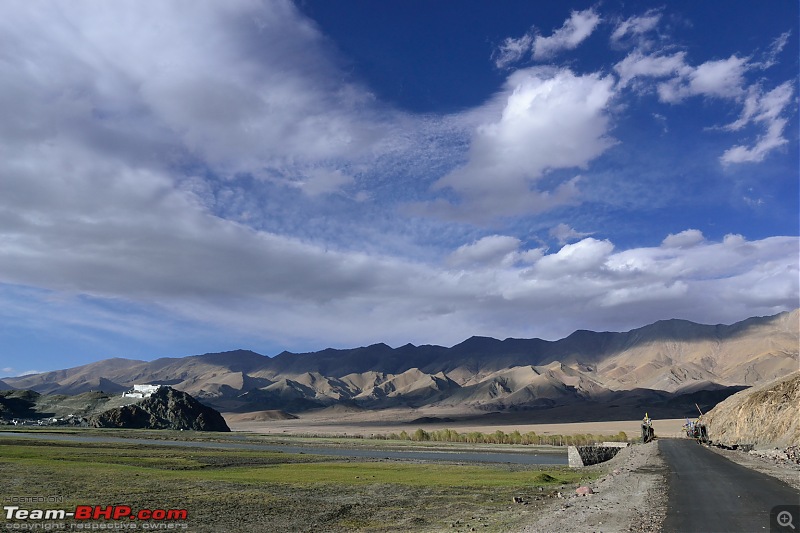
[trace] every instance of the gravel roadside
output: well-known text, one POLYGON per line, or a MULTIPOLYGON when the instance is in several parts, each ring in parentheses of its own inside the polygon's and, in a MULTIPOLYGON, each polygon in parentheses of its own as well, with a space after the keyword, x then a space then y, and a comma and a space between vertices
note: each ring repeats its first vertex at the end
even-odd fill
POLYGON ((727 450, 714 447, 708 447, 713 451, 743 466, 771 476, 783 481, 789 485, 800 491, 800 464, 794 463, 779 459, 780 453, 777 451, 768 451, 746 452, 735 450, 727 450))
POLYGON ((656 441, 643 445, 634 445, 620 451, 615 458, 603 464, 587 467, 607 472, 604 476, 589 485, 594 493, 584 496, 577 495, 574 487, 543 509, 536 520, 522 529, 523 533, 551 531, 573 532, 659 532, 666 513, 667 492, 666 481, 666 466, 659 453, 656 441))

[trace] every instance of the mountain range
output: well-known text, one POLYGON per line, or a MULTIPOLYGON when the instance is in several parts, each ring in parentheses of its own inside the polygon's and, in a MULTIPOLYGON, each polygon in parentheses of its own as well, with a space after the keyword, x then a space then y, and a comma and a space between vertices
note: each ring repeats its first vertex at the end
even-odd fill
POLYGON ((284 352, 271 358, 246 350, 147 361, 113 358, 73 368, 0 380, 0 389, 28 389, 47 394, 78 394, 90 391, 121 392, 136 383, 164 384, 188 393, 223 412, 274 410, 297 412, 339 406, 354 410, 371 409, 436 407, 451 411, 494 412, 529 410, 575 406, 597 407, 626 405, 638 408, 655 403, 686 412, 698 399, 711 406, 738 390, 786 375, 798 369, 799 310, 766 317, 755 317, 730 325, 704 325, 682 320, 666 320, 626 332, 577 331, 562 340, 470 338, 452 347, 407 345, 396 348, 381 344, 351 349, 330 349, 309 353, 284 352))

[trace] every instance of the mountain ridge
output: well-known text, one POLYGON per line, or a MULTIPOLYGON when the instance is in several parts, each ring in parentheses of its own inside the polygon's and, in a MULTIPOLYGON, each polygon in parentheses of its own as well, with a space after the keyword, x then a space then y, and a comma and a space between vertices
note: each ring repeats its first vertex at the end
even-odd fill
POLYGON ((471 337, 451 347, 406 344, 395 349, 383 343, 348 349, 329 348, 315 352, 295 353, 285 351, 271 358, 246 349, 150 361, 115 358, 67 369, 1 380, 4 386, 47 393, 74 394, 99 389, 114 393, 127 389, 134 383, 165 384, 188 393, 221 410, 240 412, 276 409, 302 411, 340 404, 372 409, 395 407, 454 406, 483 411, 543 408, 601 401, 615 396, 636 403, 646 390, 676 394, 749 386, 784 375, 798 368, 799 310, 766 317, 754 317, 729 325, 705 325, 678 319, 664 320, 625 332, 594 332, 580 329, 560 340, 471 337))

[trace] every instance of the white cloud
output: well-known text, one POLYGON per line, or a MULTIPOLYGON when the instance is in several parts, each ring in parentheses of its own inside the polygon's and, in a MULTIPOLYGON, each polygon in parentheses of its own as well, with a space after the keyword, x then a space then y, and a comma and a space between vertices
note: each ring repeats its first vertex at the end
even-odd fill
MULTIPOLYGON (((687 247, 671 247, 637 248, 615 252, 612 242, 590 239, 564 246, 561 250, 543 257, 531 268, 521 272, 522 279, 509 280, 503 296, 511 302, 530 302, 528 319, 545 309, 557 309, 560 316, 580 317, 594 329, 605 328, 619 330, 619 320, 647 322, 657 320, 659 315, 709 322, 729 322, 735 320, 734 316, 756 316, 792 309, 797 306, 799 286, 797 255, 800 242, 796 237, 777 237, 756 241, 747 241, 742 236, 730 235, 721 242, 698 241, 695 234, 695 245, 687 247), (765 293, 759 293, 763 285, 765 293)), ((679 233, 692 238, 693 231, 679 233)))
POLYGON ((533 249, 520 251, 521 241, 514 237, 498 235, 490 235, 482 238, 470 244, 462 245, 449 255, 447 259, 447 264, 452 267, 471 268, 494 267, 501 266, 509 267, 519 264, 532 264, 542 257, 543 253, 542 249, 533 249))
POLYGON ((493 55, 494 62, 497 68, 504 69, 521 60, 529 54, 537 61, 545 61, 557 55, 562 51, 575 49, 587 38, 591 35, 601 20, 600 16, 592 9, 581 11, 572 11, 570 16, 559 29, 555 30, 551 36, 547 37, 537 34, 534 27, 524 35, 518 38, 506 38, 493 55))
POLYGON ((520 240, 514 237, 497 235, 493 235, 482 238, 471 244, 465 244, 452 253, 448 259, 448 263, 454 266, 472 265, 481 264, 497 265, 508 261, 509 256, 513 256, 520 246, 520 240))
MULTIPOLYGON (((320 347, 382 341, 451 344, 478 332, 498 336, 563 336, 578 328, 628 329, 667 316, 723 322, 792 308, 798 297, 797 237, 780 237, 750 242, 739 236, 729 236, 721 243, 707 242, 693 229, 665 238, 663 246, 616 251, 611 241, 587 238, 546 255, 540 249, 524 249, 518 238, 493 234, 455 249, 448 259, 448 268, 385 255, 338 251, 251 229, 206 214, 185 191, 164 195, 163 177, 141 173, 105 186, 95 180, 72 180, 49 193, 71 200, 60 210, 53 210, 43 194, 41 209, 11 210, 6 202, 0 250, 4 266, 0 278, 3 283, 42 287, 65 297, 59 304, 61 311, 42 327, 64 320, 135 337, 152 335, 152 317, 161 315, 182 321, 180 331, 221 329, 280 342, 301 342, 320 347), (149 320, 133 321, 131 315, 104 317, 105 302, 120 302, 155 311, 149 320), (139 206, 148 201, 153 203, 145 212, 139 206)), ((27 314, 39 320, 39 304, 14 308, 19 321, 27 314)), ((108 176, 115 167, 88 158, 83 164, 97 168, 97 175, 108 176)), ((71 158, 61 161, 83 176, 79 155, 70 150, 71 158)), ((43 190, 32 187, 30 197, 18 192, 11 202, 35 201, 43 190)))
MULTIPOLYGON (((98 6, 82 2, 59 5, 16 2, 4 5, 0 28, 6 46, 16 52, 0 65, 0 96, 5 115, 0 134, 23 142, 65 131, 104 152, 112 150, 138 164, 147 160, 177 164, 195 158, 224 176, 244 172, 263 177, 267 168, 290 169, 299 161, 305 166, 368 156, 389 133, 386 124, 377 118, 372 95, 361 87, 344 82, 327 44, 315 26, 301 16, 291 2, 281 0, 264 4, 242 0, 221 3, 178 1, 149 6, 133 1, 123 0, 98 6)), ((304 190, 314 193, 318 190, 311 185, 304 190)))
POLYGON ((611 35, 610 39, 613 44, 620 44, 622 40, 633 39, 640 48, 648 43, 642 39, 643 35, 654 30, 660 21, 662 14, 655 10, 649 10, 644 15, 631 17, 618 23, 611 35))
POLYGON ((610 241, 587 238, 576 243, 564 245, 558 252, 542 257, 534 266, 530 274, 534 276, 557 277, 567 277, 574 274, 582 274, 601 271, 603 265, 612 253, 614 246, 610 241))
POLYGON ((785 47, 791 34, 791 31, 787 31, 782 34, 772 42, 768 50, 764 55, 762 61, 755 65, 763 69, 767 69, 777 64, 778 62, 778 57, 785 47))
POLYGON ((763 95, 759 87, 752 87, 745 101, 741 117, 724 128, 736 132, 752 122, 767 129, 756 141, 752 146, 737 145, 729 149, 720 157, 720 161, 724 164, 751 162, 760 162, 772 151, 788 143, 783 133, 788 121, 782 116, 791 103, 794 92, 793 82, 786 82, 763 95))
MULTIPOLYGON (((502 106, 501 115, 484 121, 474 132, 467 163, 440 179, 435 185, 436 189, 451 188, 464 200, 459 206, 438 206, 444 214, 478 220, 499 216, 539 212, 574 201, 577 194, 577 180, 571 180, 550 191, 539 191, 534 188, 537 181, 550 170, 583 167, 614 143, 607 135, 608 125, 607 107, 613 95, 613 79, 593 74, 578 76, 566 69, 555 70, 533 68, 517 71, 508 78, 505 90, 498 99, 502 106)), ((492 112, 500 106, 493 102, 486 108, 492 112)))
POLYGON ((581 11, 573 11, 562 27, 554 31, 552 35, 547 38, 537 34, 532 46, 534 59, 541 61, 546 60, 565 50, 575 49, 583 41, 590 36, 601 20, 600 16, 592 9, 581 11))
POLYGON ((682 51, 667 55, 657 53, 646 54, 637 48, 613 67, 620 77, 619 86, 624 87, 636 79, 657 78, 671 78, 658 84, 657 88, 660 101, 668 103, 678 103, 689 97, 702 96, 729 99, 736 99, 745 93, 746 81, 744 75, 752 67, 748 59, 732 55, 728 59, 707 61, 697 66, 691 66, 686 61, 686 53, 682 51))
POLYGON ((322 168, 316 168, 306 172, 307 177, 294 185, 313 197, 340 191, 344 186, 353 184, 355 180, 352 176, 348 176, 339 170, 330 170, 322 168))
MULTIPOLYGON (((749 162, 762 162, 769 153, 789 142, 784 135, 787 119, 785 114, 794 93, 793 82, 786 82, 765 94, 759 84, 747 86, 745 75, 747 71, 762 65, 734 55, 724 60, 707 61, 695 67, 687 64, 685 52, 678 52, 671 55, 645 54, 636 49, 613 67, 619 76, 618 89, 631 85, 637 90, 648 90, 651 86, 646 82, 650 79, 668 79, 657 84, 657 91, 661 102, 676 104, 692 96, 703 96, 743 103, 739 119, 721 128, 728 131, 739 131, 749 124, 754 123, 764 128, 764 132, 750 145, 738 144, 725 151, 719 158, 724 165, 749 162)), ((785 44, 784 37, 772 45, 775 50, 781 49, 785 44)))
POLYGON ((356 255, 346 258, 275 234, 254 232, 246 227, 209 215, 191 194, 172 189, 169 177, 154 171, 133 170, 68 143, 53 143, 47 148, 31 147, 32 153, 5 151, 0 167, 8 187, 2 203, 5 222, 0 241, 0 252, 4 257, 4 282, 100 295, 116 294, 149 299, 161 294, 168 299, 192 294, 204 299, 218 294, 287 295, 327 298, 327 291, 312 281, 318 268, 324 271, 330 288, 337 285, 336 279, 352 288, 381 276, 378 272, 362 271, 363 261, 356 255), (20 163, 39 157, 39 165, 28 169, 20 163), (237 280, 228 274, 237 269, 237 280))
POLYGON ((688 248, 704 242, 705 238, 701 231, 694 229, 689 229, 676 234, 670 234, 662 241, 662 247, 667 248, 688 248))
MULTIPOLYGON (((610 283, 602 305, 626 307, 633 304, 632 299, 651 302, 658 299, 671 316, 696 317, 708 312, 715 306, 730 306, 728 311, 759 308, 770 300, 774 304, 779 301, 784 302, 770 309, 791 309, 796 307, 798 283, 790 277, 799 271, 796 260, 789 260, 790 255, 799 251, 797 238, 772 238, 759 241, 748 242, 740 236, 727 236, 722 243, 700 242, 688 232, 681 232, 695 245, 672 247, 668 236, 663 247, 634 249, 614 254, 606 263, 611 281, 616 274, 627 281, 610 283), (762 301, 757 293, 763 285, 766 292, 762 301), (735 290, 741 290, 741 300, 735 296, 735 290)), ((762 314, 771 312, 766 305, 762 314)))
POLYGON ((685 62, 685 52, 677 52, 671 55, 645 55, 641 51, 637 50, 627 56, 613 67, 620 77, 619 84, 621 87, 625 87, 633 80, 639 77, 652 78, 661 78, 673 76, 679 73, 687 72, 689 68, 685 62))
POLYGON ((656 299, 663 302, 675 302, 680 300, 685 297, 690 287, 684 282, 680 281, 670 283, 656 282, 649 284, 643 284, 639 286, 613 288, 608 291, 600 300, 602 307, 611 308, 618 308, 622 306, 632 306, 656 299))
POLYGON ((567 243, 568 241, 581 239, 592 234, 592 233, 579 232, 570 226, 564 223, 561 223, 549 230, 549 235, 557 240, 561 244, 567 243))
POLYGON ((518 38, 506 38, 494 55, 495 64, 497 68, 506 68, 512 64, 518 62, 531 52, 534 39, 533 33, 528 33, 518 38))
POLYGON ((767 122, 777 119, 789 105, 792 101, 792 97, 794 93, 794 86, 792 82, 785 82, 774 89, 766 93, 761 93, 760 88, 755 87, 751 94, 754 98, 751 104, 748 97, 748 105, 746 105, 742 117, 729 127, 734 130, 739 129, 749 121, 760 122, 764 121, 767 122))
POLYGON ((725 60, 703 62, 689 74, 689 88, 690 94, 697 94, 724 97, 735 97, 741 94, 744 83, 744 73, 747 69, 747 59, 734 55, 725 60))
POLYGON ((744 74, 749 67, 747 58, 741 58, 733 55, 727 59, 721 60, 707 61, 696 67, 685 69, 679 72, 679 76, 660 84, 658 88, 659 97, 663 102, 676 103, 687 97, 699 95, 711 97, 728 98, 735 98, 741 96, 744 92, 745 81, 744 74))
POLYGON ((789 142, 783 135, 786 124, 785 119, 777 119, 769 123, 766 133, 762 134, 753 146, 749 147, 741 145, 737 145, 725 151, 719 160, 724 164, 747 163, 759 162, 763 161, 768 154, 778 148, 789 142))
POLYGON ((764 198, 752 198, 746 195, 742 197, 742 201, 749 206, 754 209, 761 208, 765 203, 764 198))
POLYGON ((723 244, 727 246, 747 246, 747 242, 743 235, 737 234, 728 234, 723 237, 723 244))

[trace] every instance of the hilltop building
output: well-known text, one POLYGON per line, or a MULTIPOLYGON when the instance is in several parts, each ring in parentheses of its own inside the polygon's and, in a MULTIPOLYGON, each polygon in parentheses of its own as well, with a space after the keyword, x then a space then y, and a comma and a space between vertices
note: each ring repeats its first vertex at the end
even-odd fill
POLYGON ((139 384, 134 384, 133 388, 123 393, 121 397, 136 398, 147 398, 160 389, 163 385, 139 384))

